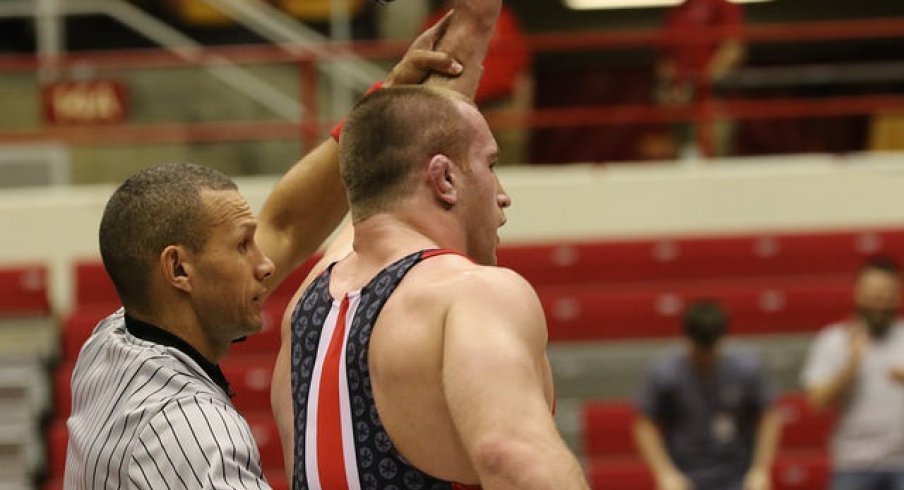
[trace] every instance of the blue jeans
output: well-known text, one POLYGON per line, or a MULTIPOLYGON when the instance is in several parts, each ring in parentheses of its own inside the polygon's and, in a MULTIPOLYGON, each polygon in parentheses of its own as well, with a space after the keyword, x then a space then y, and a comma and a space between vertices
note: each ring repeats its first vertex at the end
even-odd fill
POLYGON ((904 471, 838 471, 834 473, 831 490, 904 490, 904 471))

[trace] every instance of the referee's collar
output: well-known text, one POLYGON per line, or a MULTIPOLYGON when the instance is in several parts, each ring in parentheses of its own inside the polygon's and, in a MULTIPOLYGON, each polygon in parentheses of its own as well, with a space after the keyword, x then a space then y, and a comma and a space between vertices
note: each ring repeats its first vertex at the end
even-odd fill
POLYGON ((178 349, 193 359, 217 385, 221 387, 229 397, 233 397, 234 393, 220 367, 207 359, 196 349, 187 342, 172 333, 161 328, 134 318, 126 314, 125 319, 126 328, 130 334, 143 340, 178 349))

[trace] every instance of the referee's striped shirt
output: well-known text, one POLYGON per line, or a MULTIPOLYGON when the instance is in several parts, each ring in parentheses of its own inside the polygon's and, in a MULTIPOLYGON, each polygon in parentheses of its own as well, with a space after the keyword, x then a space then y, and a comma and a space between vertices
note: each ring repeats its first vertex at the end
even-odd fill
POLYGON ((261 472, 259 452, 246 422, 235 409, 228 396, 229 387, 220 370, 184 341, 161 329, 125 316, 122 309, 100 322, 80 353, 72 379, 72 414, 68 420, 69 439, 64 484, 66 490, 83 489, 270 489, 261 472))

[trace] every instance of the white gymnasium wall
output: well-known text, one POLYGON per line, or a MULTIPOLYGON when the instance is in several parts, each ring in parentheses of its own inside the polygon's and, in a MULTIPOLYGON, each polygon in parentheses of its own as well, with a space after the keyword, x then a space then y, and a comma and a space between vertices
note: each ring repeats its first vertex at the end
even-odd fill
MULTIPOLYGON (((500 168, 500 176, 514 202, 501 235, 504 243, 597 238, 747 232, 757 230, 800 230, 904 226, 904 155, 891 154, 840 158, 825 155, 727 160, 705 164, 586 165, 500 168)), ((97 257, 97 228, 105 201, 114 188, 110 186, 30 189, 0 192, 0 229, 4 230, 0 246, 0 265, 21 262, 45 262, 50 264, 53 302, 58 312, 67 312, 72 300, 71 265, 74 259, 97 257)), ((239 186, 257 210, 276 178, 240 179, 239 186)))

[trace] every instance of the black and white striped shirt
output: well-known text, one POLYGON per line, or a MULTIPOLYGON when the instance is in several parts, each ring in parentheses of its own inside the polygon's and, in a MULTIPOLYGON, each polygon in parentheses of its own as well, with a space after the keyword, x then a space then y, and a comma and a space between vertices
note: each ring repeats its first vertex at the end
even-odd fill
POLYGON ((230 402, 228 384, 217 366, 209 362, 187 343, 166 331, 128 317, 120 310, 100 322, 80 352, 72 379, 72 413, 67 423, 69 435, 64 485, 66 490, 85 489, 270 489, 261 470, 259 453, 248 425, 230 402))

